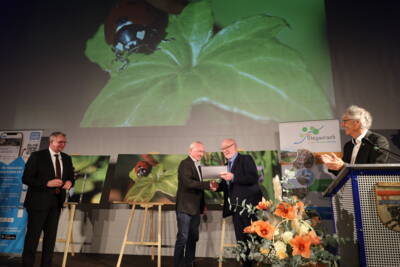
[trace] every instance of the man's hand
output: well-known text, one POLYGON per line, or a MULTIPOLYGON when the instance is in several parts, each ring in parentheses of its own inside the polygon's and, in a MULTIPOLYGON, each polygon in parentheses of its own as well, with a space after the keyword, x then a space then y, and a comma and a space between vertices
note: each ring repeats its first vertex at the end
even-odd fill
POLYGON ((219 177, 227 181, 231 181, 232 180, 234 176, 233 173, 229 172, 223 172, 221 173, 220 173, 219 177))
POLYGON ((219 185, 217 181, 213 180, 211 181, 210 182, 210 190, 214 192, 217 190, 219 185))
POLYGON ((69 181, 66 181, 63 187, 63 189, 68 190, 72 187, 72 182, 68 180, 69 181))
POLYGON ((47 183, 47 187, 61 187, 63 185, 63 181, 61 179, 55 178, 56 179, 49 180, 47 183))
POLYGON ((344 164, 343 160, 333 153, 328 153, 330 154, 322 154, 320 157, 321 161, 326 165, 328 169, 334 170, 338 171, 343 168, 344 164))

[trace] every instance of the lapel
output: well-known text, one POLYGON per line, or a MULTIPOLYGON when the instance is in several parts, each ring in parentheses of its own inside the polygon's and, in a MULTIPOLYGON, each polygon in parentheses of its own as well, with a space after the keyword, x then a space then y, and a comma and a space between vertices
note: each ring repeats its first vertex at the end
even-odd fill
POLYGON ((53 162, 52 160, 50 151, 47 149, 46 157, 45 161, 46 159, 47 163, 50 167, 50 173, 51 177, 55 177, 55 172, 53 162))
POLYGON ((198 171, 194 162, 191 157, 188 157, 188 160, 190 160, 192 168, 192 172, 194 173, 194 178, 195 176, 196 180, 200 181, 200 179, 198 171))
MULTIPOLYGON (((368 155, 368 151, 372 148, 370 146, 363 143, 362 143, 359 150, 357 155, 356 158, 355 163, 358 164, 366 163, 367 161, 365 157, 368 155)), ((364 137, 364 138, 369 139, 370 133, 369 129, 364 137)), ((353 146, 354 148, 354 145, 353 146)))

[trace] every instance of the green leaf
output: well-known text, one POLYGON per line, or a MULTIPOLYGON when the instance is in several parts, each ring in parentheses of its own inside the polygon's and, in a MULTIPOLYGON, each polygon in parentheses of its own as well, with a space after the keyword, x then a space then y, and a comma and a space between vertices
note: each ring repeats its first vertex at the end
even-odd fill
POLYGON ((103 27, 88 44, 87 55, 104 69, 111 72, 111 79, 88 108, 81 123, 82 127, 184 125, 189 118, 193 105, 208 104, 261 121, 278 121, 324 119, 332 117, 330 105, 323 89, 318 86, 298 52, 279 42, 275 36, 283 28, 288 26, 284 19, 265 15, 259 15, 236 21, 212 36, 213 19, 209 1, 197 1, 188 5, 179 16, 171 16, 167 30, 167 41, 163 41, 154 53, 147 55, 133 53, 129 58, 129 63, 124 71, 119 72, 111 67, 110 48, 105 45, 103 27))
POLYGON ((81 194, 91 192, 95 187, 94 183, 90 180, 88 179, 87 178, 85 182, 85 180, 84 178, 80 178, 76 180, 74 186, 74 192, 77 194, 81 194))
POLYGON ((72 156, 72 163, 74 167, 75 172, 80 172, 84 169, 94 164, 99 158, 99 156, 72 156))
POLYGON ((131 187, 125 197, 125 201, 150 202, 154 196, 156 192, 161 192, 170 196, 176 196, 177 180, 177 174, 176 170, 165 170, 164 166, 160 163, 155 167, 153 168, 150 174, 146 177, 140 177, 136 180, 135 184, 131 187))

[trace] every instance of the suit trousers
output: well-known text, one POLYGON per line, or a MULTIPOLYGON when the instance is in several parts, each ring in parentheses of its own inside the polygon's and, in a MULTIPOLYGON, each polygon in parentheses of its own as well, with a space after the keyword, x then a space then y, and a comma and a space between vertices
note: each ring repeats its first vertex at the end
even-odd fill
POLYGON ((27 208, 28 218, 27 232, 26 233, 23 252, 22 257, 23 267, 33 267, 35 260, 35 256, 39 241, 42 230, 43 230, 43 244, 41 262, 41 267, 52 267, 52 259, 56 240, 58 224, 61 209, 56 206, 43 210, 39 210, 27 208))
POLYGON ((192 266, 195 256, 196 247, 196 243, 199 239, 199 235, 200 215, 190 215, 186 213, 177 211, 176 213, 178 233, 177 234, 177 239, 175 244, 174 255, 174 267, 185 267, 192 266))

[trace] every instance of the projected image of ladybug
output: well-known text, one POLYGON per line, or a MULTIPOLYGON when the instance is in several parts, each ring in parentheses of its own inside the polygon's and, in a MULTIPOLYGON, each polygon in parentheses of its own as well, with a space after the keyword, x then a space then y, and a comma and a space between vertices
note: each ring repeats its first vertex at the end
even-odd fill
POLYGON ((168 13, 155 7, 146 1, 142 0, 120 0, 117 4, 111 11, 105 24, 105 37, 106 41, 112 48, 117 60, 124 63, 123 68, 128 64, 127 57, 132 53, 141 53, 148 54, 152 53, 160 42, 164 39, 166 34, 165 29, 168 23, 168 13))

